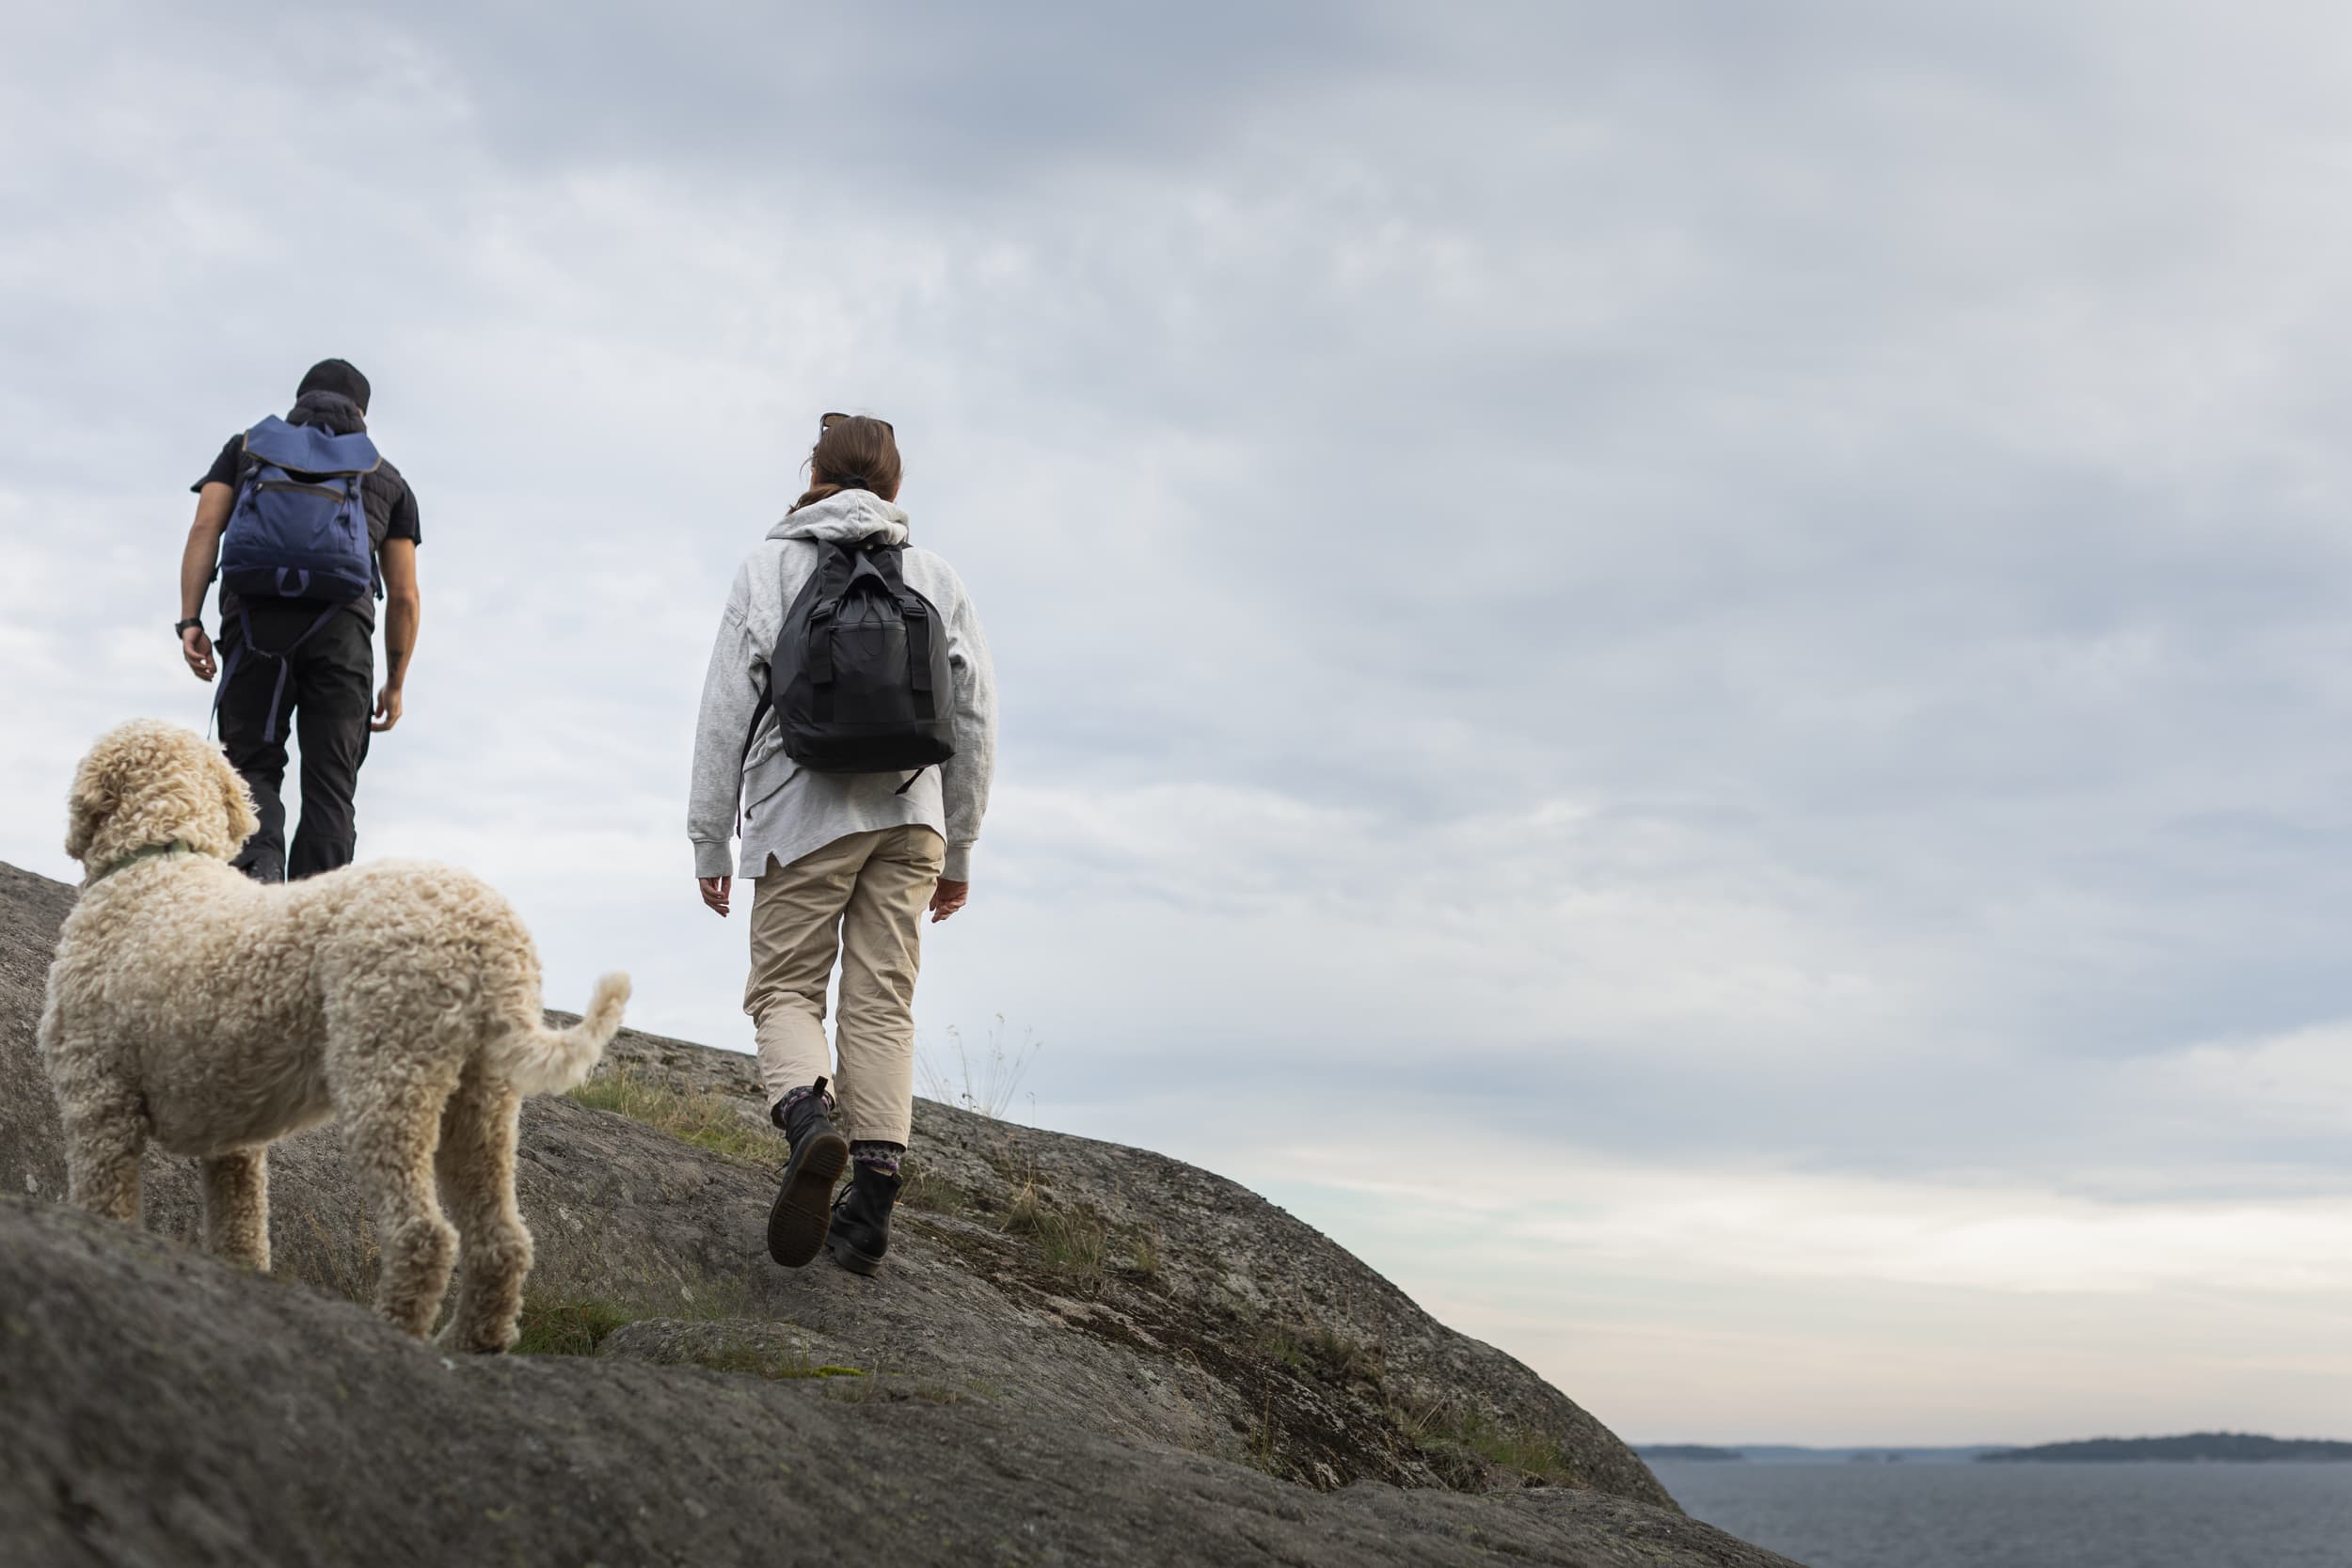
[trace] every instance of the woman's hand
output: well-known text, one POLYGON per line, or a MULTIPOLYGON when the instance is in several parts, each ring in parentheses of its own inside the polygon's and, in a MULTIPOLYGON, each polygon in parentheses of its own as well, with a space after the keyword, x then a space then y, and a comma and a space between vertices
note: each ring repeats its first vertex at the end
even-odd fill
POLYGON ((705 905, 723 919, 730 911, 731 877, 697 878, 698 890, 705 905))
POLYGON ((937 880, 929 907, 934 924, 945 920, 963 908, 968 900, 970 885, 968 881, 956 881, 942 878, 937 880))

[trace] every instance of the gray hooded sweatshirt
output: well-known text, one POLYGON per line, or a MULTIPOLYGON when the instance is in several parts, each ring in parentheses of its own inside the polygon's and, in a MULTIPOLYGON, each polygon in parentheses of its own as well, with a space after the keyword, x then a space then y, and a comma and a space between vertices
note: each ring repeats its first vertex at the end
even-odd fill
POLYGON ((782 866, 850 834, 903 825, 928 825, 946 839, 945 879, 968 881, 971 852, 979 832, 993 774, 996 721, 993 673, 978 618, 956 572, 936 554, 912 547, 902 555, 904 580, 936 606, 946 626, 954 689, 953 757, 899 793, 906 775, 815 773, 799 768, 784 754, 780 724, 773 710, 762 716, 746 757, 745 737, 767 685, 770 657, 788 609, 819 561, 816 541, 881 538, 896 545, 908 539, 907 513, 867 491, 850 489, 786 515, 746 559, 731 586, 704 685, 695 744, 688 821, 697 877, 730 877, 736 870, 731 849, 740 800, 743 876, 756 878, 773 862, 782 866))

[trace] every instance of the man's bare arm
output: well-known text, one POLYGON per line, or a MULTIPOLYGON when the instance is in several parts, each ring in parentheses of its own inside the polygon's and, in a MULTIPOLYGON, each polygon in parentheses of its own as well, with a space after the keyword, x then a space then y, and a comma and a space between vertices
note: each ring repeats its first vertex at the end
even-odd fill
MULTIPOLYGON (((183 552, 181 572, 181 621, 197 620, 216 565, 220 540, 230 514, 235 493, 231 485, 215 482, 202 485, 183 552)), ((182 636, 183 656, 193 674, 209 682, 215 673, 212 642, 200 626, 188 628, 182 636)))
POLYGON ((378 733, 392 729, 401 717, 403 689, 421 625, 421 602, 417 579, 415 541, 404 538, 387 538, 379 554, 386 594, 384 623, 388 676, 377 700, 371 728, 378 733))

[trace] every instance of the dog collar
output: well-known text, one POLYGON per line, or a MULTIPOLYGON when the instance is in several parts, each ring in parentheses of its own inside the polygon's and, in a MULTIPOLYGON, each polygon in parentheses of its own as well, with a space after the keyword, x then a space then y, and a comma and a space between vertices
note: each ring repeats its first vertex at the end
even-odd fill
POLYGON ((141 861, 182 852, 196 853, 195 847, 183 840, 175 840, 166 844, 151 845, 131 852, 112 862, 91 876, 87 886, 91 886, 141 861))

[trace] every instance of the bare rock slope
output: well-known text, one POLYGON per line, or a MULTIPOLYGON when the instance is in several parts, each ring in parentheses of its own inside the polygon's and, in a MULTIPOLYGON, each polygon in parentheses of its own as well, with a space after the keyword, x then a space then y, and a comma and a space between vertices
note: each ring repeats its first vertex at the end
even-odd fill
POLYGON ((373 1248, 330 1129, 281 1144, 273 1156, 273 1281, 194 1255, 195 1187, 184 1162, 151 1156, 145 1237, 65 1211, 58 1126, 31 1043, 47 958, 72 890, 0 865, 0 1557, 10 1562, 722 1562, 873 1556, 911 1562, 1528 1562, 1751 1565, 1782 1561, 1684 1517, 1641 1461, 1584 1411, 1508 1355, 1446 1329, 1329 1240, 1232 1183, 1163 1157, 920 1103, 908 1203, 883 1275, 774 1269, 760 1243, 779 1146, 744 1057, 630 1033, 586 1089, 526 1107, 519 1186, 538 1243, 522 1356, 453 1361, 399 1338, 356 1305, 373 1287, 373 1248))

